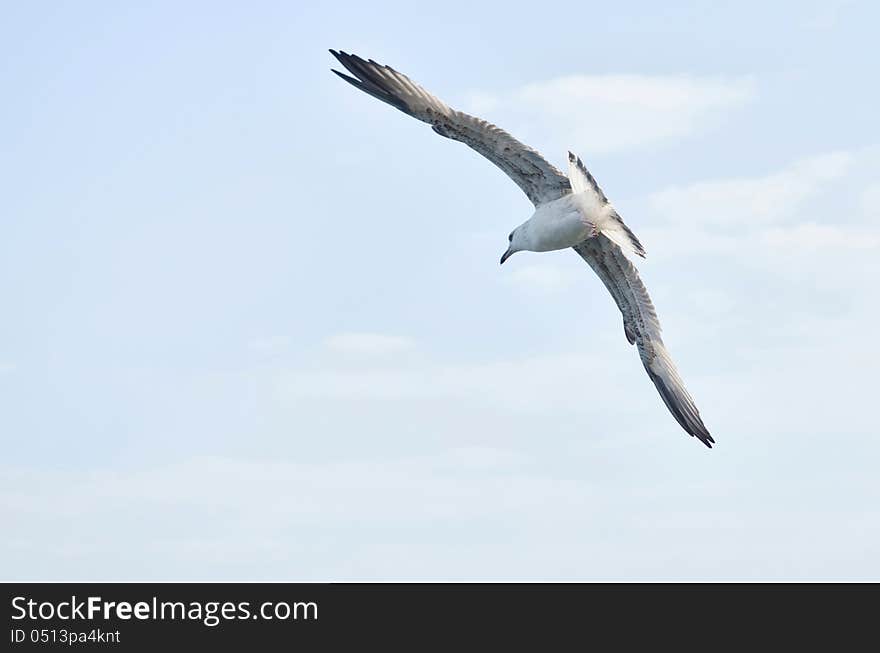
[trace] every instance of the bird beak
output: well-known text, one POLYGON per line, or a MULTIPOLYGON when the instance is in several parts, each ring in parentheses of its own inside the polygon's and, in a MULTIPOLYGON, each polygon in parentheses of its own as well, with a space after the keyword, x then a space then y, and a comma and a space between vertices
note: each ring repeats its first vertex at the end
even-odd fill
POLYGON ((503 264, 513 253, 509 247, 507 250, 502 256, 500 260, 500 264, 503 264))

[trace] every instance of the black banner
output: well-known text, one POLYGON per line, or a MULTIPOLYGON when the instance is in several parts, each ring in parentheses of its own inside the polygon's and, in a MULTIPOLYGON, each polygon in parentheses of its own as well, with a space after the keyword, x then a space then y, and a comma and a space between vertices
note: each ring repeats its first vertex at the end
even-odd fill
POLYGON ((880 602, 878 585, 632 584, 400 584, 194 583, 190 584, 130 583, 12 583, 4 585, 7 630, 3 650, 145 650, 218 647, 222 649, 273 646, 394 645, 417 650, 442 642, 467 649, 480 642, 486 645, 521 643, 530 637, 545 644, 611 638, 618 644, 665 640, 683 642, 707 628, 717 638, 723 631, 725 639, 756 631, 784 633, 787 639, 831 628, 840 642, 873 625, 880 602))

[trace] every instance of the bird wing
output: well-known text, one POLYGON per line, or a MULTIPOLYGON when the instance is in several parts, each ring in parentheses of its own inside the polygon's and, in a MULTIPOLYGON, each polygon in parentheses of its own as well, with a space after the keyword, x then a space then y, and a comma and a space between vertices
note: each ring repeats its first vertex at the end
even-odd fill
POLYGON ((591 267, 600 278, 616 302, 623 316, 624 330, 629 343, 636 344, 645 368, 667 407, 685 431, 699 439, 710 449, 714 440, 703 423, 696 405, 687 390, 661 338, 661 327, 651 299, 633 264, 623 253, 620 247, 600 233, 597 237, 588 239, 573 248, 591 267))
POLYGON ((432 126, 433 130, 441 135, 464 143, 484 156, 507 174, 523 191, 535 206, 556 199, 572 191, 568 178, 533 149, 525 145, 500 128, 484 120, 453 109, 393 68, 343 52, 329 51, 354 77, 332 70, 335 74, 359 89, 432 126))

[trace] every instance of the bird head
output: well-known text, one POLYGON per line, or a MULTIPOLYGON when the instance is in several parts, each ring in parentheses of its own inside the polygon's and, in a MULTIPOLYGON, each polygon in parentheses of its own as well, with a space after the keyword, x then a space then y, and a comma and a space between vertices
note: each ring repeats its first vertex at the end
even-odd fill
POLYGON ((514 253, 522 249, 519 242, 520 238, 519 227, 509 234, 508 241, 509 239, 509 246, 500 259, 500 264, 502 264, 514 253))

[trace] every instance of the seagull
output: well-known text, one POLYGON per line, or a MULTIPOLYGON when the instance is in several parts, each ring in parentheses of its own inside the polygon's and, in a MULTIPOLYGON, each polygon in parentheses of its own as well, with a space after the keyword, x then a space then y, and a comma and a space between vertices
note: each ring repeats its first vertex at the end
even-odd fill
POLYGON ((501 169, 518 185, 535 207, 533 215, 509 234, 509 246, 500 259, 501 265, 513 254, 520 251, 544 252, 572 248, 596 273, 612 296, 622 315, 624 333, 629 343, 636 345, 644 367, 666 406, 684 430, 710 448, 714 443, 661 338, 661 327, 651 299, 627 253, 645 258, 645 251, 638 239, 622 219, 578 156, 568 152, 568 174, 563 174, 540 154, 491 123, 452 108, 393 68, 340 51, 329 50, 350 75, 334 70, 335 74, 362 91, 430 125, 437 134, 464 143, 501 169))

